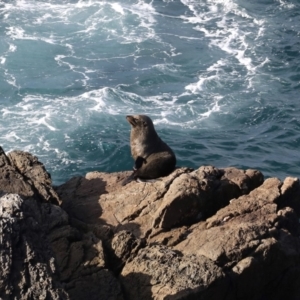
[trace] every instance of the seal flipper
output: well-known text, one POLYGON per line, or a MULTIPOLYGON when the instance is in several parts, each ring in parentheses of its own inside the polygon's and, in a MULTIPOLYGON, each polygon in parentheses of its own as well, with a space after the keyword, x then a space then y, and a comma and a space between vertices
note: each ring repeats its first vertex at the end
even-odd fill
POLYGON ((136 160, 135 161, 135 165, 134 165, 132 174, 123 180, 122 185, 123 186, 124 186, 130 182, 136 179, 136 173, 138 169, 142 167, 143 163, 147 161, 142 157, 138 156, 136 160))
POLYGON ((131 175, 125 178, 122 182, 122 186, 124 186, 134 180, 135 180, 134 174, 135 176, 135 171, 133 171, 131 175))
POLYGON ((137 170, 142 167, 142 166, 145 161, 146 164, 146 159, 142 158, 144 157, 138 156, 135 161, 135 164, 133 169, 136 170, 137 170))

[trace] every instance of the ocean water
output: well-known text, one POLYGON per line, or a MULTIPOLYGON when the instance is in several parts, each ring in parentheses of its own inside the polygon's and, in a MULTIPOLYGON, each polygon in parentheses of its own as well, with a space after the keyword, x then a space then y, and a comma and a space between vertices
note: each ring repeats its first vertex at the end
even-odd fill
POLYGON ((263 172, 266 177, 275 176, 283 179, 287 176, 299 176, 300 156, 300 2, 295 0, 201 0, 118 0, 114 1, 96 0, 1 0, 0 8, 0 144, 6 152, 16 149, 28 151, 37 156, 51 174, 54 184, 61 184, 73 176, 82 175, 93 170, 109 172, 132 169, 133 164, 129 144, 130 127, 125 118, 129 114, 147 114, 152 118, 159 134, 173 149, 176 154, 179 166, 198 167, 202 165, 212 165, 219 167, 255 168, 263 172))

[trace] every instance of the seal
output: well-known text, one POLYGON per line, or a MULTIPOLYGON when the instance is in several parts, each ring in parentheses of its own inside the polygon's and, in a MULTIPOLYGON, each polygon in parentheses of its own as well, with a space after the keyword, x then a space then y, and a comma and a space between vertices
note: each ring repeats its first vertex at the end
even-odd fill
POLYGON ((145 179, 155 179, 160 177, 169 175, 174 169, 176 165, 176 156, 170 147, 164 142, 161 139, 158 135, 154 127, 152 120, 147 115, 129 115, 125 117, 131 126, 130 140, 131 154, 135 161, 133 170, 133 174, 123 181, 123 186, 132 180, 138 178, 145 179))

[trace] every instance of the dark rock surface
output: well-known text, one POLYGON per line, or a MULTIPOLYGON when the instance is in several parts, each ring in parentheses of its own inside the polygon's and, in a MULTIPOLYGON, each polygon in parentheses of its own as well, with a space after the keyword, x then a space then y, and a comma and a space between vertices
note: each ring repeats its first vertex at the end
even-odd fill
MULTIPOLYGON (((1 209, 1 225, 1 254, 0 258, 1 262, 0 275, 0 291, 1 299, 39 299, 68 299, 67 294, 62 287, 59 280, 54 257, 49 243, 45 234, 47 230, 43 226, 48 223, 42 222, 47 212, 47 208, 40 205, 35 199, 29 199, 23 200, 18 194, 7 194, 0 197, 1 209)), ((49 206, 51 204, 44 204, 49 206)))
POLYGON ((108 173, 92 172, 83 177, 73 178, 54 190, 51 184, 51 178, 37 158, 28 153, 15 150, 7 155, 0 149, 0 251, 0 299, 174 299, 222 299, 227 300, 300 299, 300 287, 298 280, 300 273, 300 184, 297 178, 286 178, 283 182, 276 178, 265 179, 258 170, 239 170, 235 168, 218 169, 211 166, 203 166, 196 170, 180 167, 168 176, 151 183, 138 183, 134 181, 122 186, 122 182, 130 172, 108 173))
POLYGON ((6 155, 0 146, 0 190, 4 192, 18 194, 24 197, 33 197, 38 198, 43 201, 48 201, 54 204, 59 204, 61 203, 57 194, 53 189, 50 174, 45 169, 42 163, 39 162, 37 158, 29 153, 20 151, 13 151, 6 155))

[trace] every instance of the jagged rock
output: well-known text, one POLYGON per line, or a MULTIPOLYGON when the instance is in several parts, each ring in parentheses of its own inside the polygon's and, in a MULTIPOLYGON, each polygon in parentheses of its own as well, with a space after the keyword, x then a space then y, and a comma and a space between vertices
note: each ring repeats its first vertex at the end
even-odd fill
POLYGON ((209 166, 200 167, 200 168, 193 172, 187 174, 183 174, 176 178, 165 195, 162 204, 155 213, 153 223, 154 227, 169 229, 182 225, 189 225, 205 219, 210 216, 222 207, 228 204, 230 199, 234 198, 249 192, 254 188, 260 185, 263 181, 263 177, 261 173, 257 171, 248 176, 251 170, 244 171, 233 168, 229 168, 222 170, 209 166))
POLYGON ((66 212, 58 206, 50 205, 44 220, 51 225, 47 232, 47 236, 56 261, 58 272, 58 277, 70 299, 107 299, 122 300, 123 298, 120 285, 113 273, 109 270, 106 256, 102 241, 96 237, 93 233, 86 228, 81 231, 69 224, 69 220, 65 218, 66 212))
POLYGON ((101 240, 95 237, 91 232, 83 233, 70 226, 67 214, 60 207, 47 203, 41 203, 32 198, 23 199, 19 196, 14 194, 6 194, 0 198, 0 209, 1 221, 0 226, 1 238, 0 245, 1 253, 0 260, 1 264, 0 275, 0 299, 85 299, 88 295, 88 299, 123 299, 120 285, 113 273, 107 269, 105 255, 101 240))
POLYGON ((19 196, 15 194, 8 194, 0 197, 1 228, 0 283, 0 293, 1 299, 68 299, 68 295, 62 288, 60 282, 57 277, 57 273, 55 263, 49 242, 47 241, 41 220, 42 216, 39 205, 35 200, 30 198, 25 201, 19 196))
POLYGON ((39 162, 37 157, 34 156, 27 152, 19 151, 13 151, 8 154, 8 157, 11 163, 22 175, 25 181, 30 183, 35 194, 39 196, 42 200, 50 202, 56 204, 60 204, 59 198, 57 194, 54 190, 52 186, 52 182, 50 174, 46 170, 43 164, 39 162))
POLYGON ((115 273, 119 273, 122 269, 125 263, 133 258, 138 252, 141 248, 145 246, 145 241, 140 239, 136 238, 131 232, 123 230, 116 233, 112 239, 111 243, 109 248, 111 249, 110 254, 110 266, 115 273))
POLYGON ((189 227, 190 226, 182 226, 180 227, 174 228, 170 230, 165 230, 160 228, 152 231, 147 240, 149 246, 150 245, 159 244, 171 247, 176 245, 182 241, 186 239, 186 238, 190 232, 190 228, 194 227, 193 226, 189 227))
POLYGON ((20 151, 14 151, 6 155, 0 146, 0 190, 4 192, 18 194, 24 197, 34 197, 44 201, 49 201, 55 204, 60 204, 59 198, 52 186, 51 178, 45 169, 42 163, 39 162, 37 158, 29 153, 20 151))
POLYGON ((0 148, 0 190, 4 192, 11 193, 15 193, 21 195, 25 197, 31 197, 34 195, 34 191, 33 191, 31 186, 28 182, 24 181, 24 177, 19 173, 11 163, 1 147, 0 148))
POLYGON ((297 178, 287 177, 283 182, 281 189, 282 198, 279 204, 279 208, 283 208, 287 206, 292 207, 299 217, 300 217, 300 200, 299 202, 300 196, 300 186, 299 179, 297 178))
POLYGON ((154 245, 140 250, 133 260, 127 263, 123 269, 120 277, 127 299, 135 300, 142 299, 223 299, 223 295, 226 294, 229 287, 229 281, 227 281, 223 272, 213 261, 203 256, 187 255, 183 255, 166 247, 159 245, 154 245))
POLYGON ((263 175, 257 171, 239 171, 233 168, 221 170, 208 166, 194 171, 187 168, 179 168, 168 176, 151 183, 138 183, 134 181, 124 186, 120 183, 129 173, 114 173, 110 174, 95 172, 89 173, 84 177, 74 178, 57 189, 58 193, 63 201, 63 207, 71 217, 79 220, 88 224, 103 224, 110 225, 115 233, 121 230, 129 230, 137 237, 143 238, 149 236, 155 227, 159 228, 168 229, 184 225, 190 225, 206 218, 222 207, 228 204, 230 199, 237 197, 248 192, 263 182, 263 175), (235 178, 242 175, 242 179, 235 178))
POLYGON ((211 166, 204 166, 194 171, 187 168, 178 168, 168 176, 151 183, 130 182, 124 187, 122 182, 131 172, 107 173, 92 172, 83 177, 74 178, 56 189, 63 201, 62 206, 54 205, 62 202, 52 187, 50 177, 37 158, 28 153, 15 151, 6 156, 0 147, 0 190, 20 195, 0 193, 0 299, 69 299, 73 300, 90 299, 160 299, 174 299, 279 300, 284 298, 299 299, 300 287, 297 279, 300 275, 300 186, 299 179, 287 177, 283 182, 276 178, 270 178, 264 181, 261 172, 254 170, 239 170, 235 168, 218 169, 211 166))
POLYGON ((300 276, 300 244, 299 235, 300 231, 298 219, 294 211, 290 207, 282 210, 277 210, 277 203, 285 200, 281 192, 282 182, 276 178, 269 178, 262 185, 248 194, 232 200, 230 204, 219 211, 205 222, 194 226, 185 240, 173 247, 185 255, 192 255, 205 256, 213 261, 226 271, 231 280, 236 298, 232 295, 233 299, 281 299, 288 294, 295 300, 300 294, 300 286, 293 282, 289 283, 291 276, 300 276), (247 293, 244 292, 247 287, 247 293))

